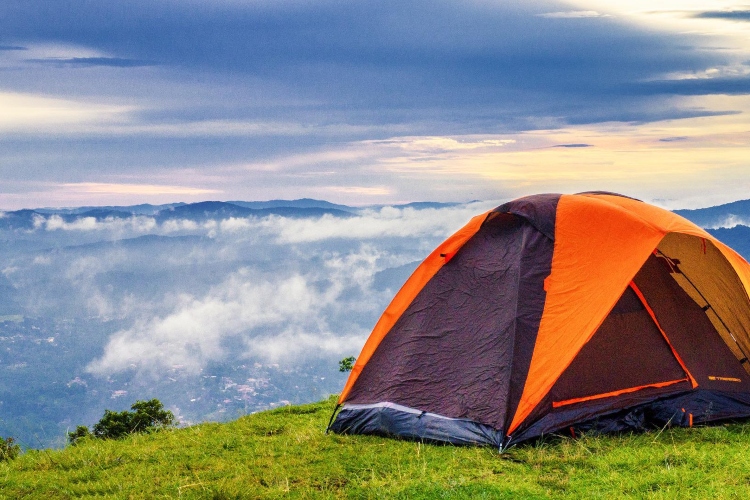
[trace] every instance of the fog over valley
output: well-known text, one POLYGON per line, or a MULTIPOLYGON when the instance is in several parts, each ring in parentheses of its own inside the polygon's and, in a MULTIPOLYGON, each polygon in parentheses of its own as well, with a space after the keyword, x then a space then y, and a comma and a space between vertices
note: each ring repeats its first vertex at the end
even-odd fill
POLYGON ((284 404, 316 400, 340 390, 346 376, 338 372, 338 359, 357 354, 383 309, 419 262, 440 242, 476 214, 495 206, 497 202, 474 202, 466 204, 418 204, 358 209, 310 201, 286 203, 287 207, 248 207, 220 202, 160 207, 119 207, 5 212, 0 220, 0 364, 0 434, 19 436, 26 446, 62 445, 66 429, 97 421, 104 409, 125 409, 138 398, 158 397, 186 423, 233 418, 245 413, 284 404))

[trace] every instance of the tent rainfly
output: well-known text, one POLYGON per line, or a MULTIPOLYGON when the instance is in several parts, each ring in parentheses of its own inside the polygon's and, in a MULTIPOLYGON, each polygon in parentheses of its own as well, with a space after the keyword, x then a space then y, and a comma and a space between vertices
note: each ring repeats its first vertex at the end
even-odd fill
POLYGON ((432 252, 408 279, 380 318, 356 361, 338 401, 341 409, 329 429, 339 433, 372 434, 459 444, 489 444, 503 449, 517 442, 562 430, 608 432, 668 424, 682 426, 750 415, 750 266, 742 257, 702 229, 678 215, 634 199, 610 193, 595 192, 572 195, 542 194, 517 199, 476 217, 432 252))

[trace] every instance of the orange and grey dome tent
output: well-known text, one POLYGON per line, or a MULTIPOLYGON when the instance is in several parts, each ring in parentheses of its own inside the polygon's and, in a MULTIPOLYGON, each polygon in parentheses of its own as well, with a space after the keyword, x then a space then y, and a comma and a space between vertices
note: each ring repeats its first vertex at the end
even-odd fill
POLYGON ((329 428, 335 432, 387 435, 460 444, 489 444, 503 448, 521 441, 560 430, 591 430, 603 432, 642 428, 650 424, 689 426, 697 423, 750 416, 750 266, 741 256, 702 229, 678 215, 634 199, 609 193, 594 192, 573 195, 543 194, 517 199, 476 217, 432 252, 409 278, 380 318, 356 361, 338 402, 342 408, 329 428))

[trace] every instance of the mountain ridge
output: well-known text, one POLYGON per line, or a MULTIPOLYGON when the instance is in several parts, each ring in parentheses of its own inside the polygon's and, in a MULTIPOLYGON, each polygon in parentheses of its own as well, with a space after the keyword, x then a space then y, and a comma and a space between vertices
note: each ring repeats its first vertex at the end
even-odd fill
MULTIPOLYGON (((459 202, 438 202, 424 201, 387 205, 373 205, 356 207, 310 198, 301 198, 292 200, 278 199, 263 201, 213 201, 209 200, 190 203, 181 202, 158 205, 144 204, 125 206, 89 206, 58 208, 38 208, 9 211, 0 211, 0 229, 33 229, 39 220, 58 215, 66 224, 90 217, 98 221, 109 219, 125 219, 137 216, 150 216, 160 221, 181 218, 191 218, 197 220, 216 220, 229 217, 261 217, 272 215, 294 218, 317 217, 328 215, 336 217, 349 217, 365 210, 375 210, 387 207, 418 210, 446 208, 463 205, 459 202)), ((684 217, 702 227, 713 229, 738 225, 750 225, 750 198, 698 209, 678 209, 673 212, 684 217)))
POLYGON ((750 199, 746 200, 739 200, 724 204, 698 209, 686 209, 674 210, 675 213, 684 217, 702 227, 715 229, 721 227, 732 226, 739 223, 742 225, 750 225, 750 199))

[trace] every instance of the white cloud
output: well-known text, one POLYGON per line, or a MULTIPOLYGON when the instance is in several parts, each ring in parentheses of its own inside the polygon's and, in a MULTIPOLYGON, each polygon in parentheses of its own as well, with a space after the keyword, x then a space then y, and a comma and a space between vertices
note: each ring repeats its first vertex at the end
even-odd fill
POLYGON ((354 217, 343 219, 327 215, 317 219, 289 219, 278 217, 271 217, 261 220, 259 224, 263 229, 275 235, 279 243, 295 243, 319 241, 327 239, 369 239, 387 237, 446 237, 469 221, 471 217, 494 206, 495 202, 478 202, 449 208, 416 210, 412 208, 383 207, 377 210, 367 210, 354 217))
POLYGON ((92 217, 84 217, 75 219, 73 222, 67 223, 58 215, 53 215, 47 219, 45 225, 45 230, 52 231, 60 229, 68 230, 87 231, 99 229, 102 229, 102 225, 98 224, 96 218, 92 217))
POLYGON ((730 214, 723 220, 709 227, 710 229, 729 228, 733 228, 739 225, 744 226, 750 226, 750 219, 732 214, 730 214))
POLYGON ((196 371, 206 361, 222 359, 224 353, 221 343, 224 338, 238 335, 262 326, 271 327, 299 317, 309 313, 312 292, 303 278, 299 276, 293 276, 276 283, 265 280, 258 280, 247 270, 242 270, 232 275, 202 299, 184 295, 179 305, 168 315, 139 322, 133 328, 115 333, 109 341, 103 357, 90 365, 89 370, 94 373, 103 373, 126 370, 134 364, 147 370, 179 364, 196 371))
MULTIPOLYGON (((163 123, 145 124, 137 123, 113 125, 103 129, 90 129, 86 133, 101 134, 143 135, 169 137, 244 136, 300 136, 309 134, 312 125, 296 122, 241 120, 199 120, 197 121, 183 121, 175 123, 163 123)), ((322 135, 377 133, 388 131, 393 127, 373 125, 362 126, 346 124, 321 125, 315 123, 315 132, 322 135)))
POLYGON ((229 233, 250 229, 253 225, 253 220, 246 218, 239 218, 232 217, 220 221, 219 226, 222 232, 229 233))
POLYGON ((45 256, 39 255, 41 256, 36 256, 32 262, 36 265, 47 265, 51 264, 52 260, 50 256, 45 256))
POLYGON ((8 266, 4 268, 3 268, 1 272, 7 277, 15 273, 19 270, 19 266, 8 266))
POLYGON ((135 216, 124 218, 110 217, 98 220, 93 217, 81 217, 68 222, 59 215, 35 216, 34 228, 49 231, 89 232, 110 232, 110 236, 118 239, 146 234, 196 234, 213 238, 223 235, 229 238, 240 237, 264 238, 266 243, 283 244, 295 244, 309 242, 319 242, 332 239, 364 240, 388 237, 410 238, 429 237, 446 237, 459 228, 475 215, 496 206, 498 202, 476 202, 454 206, 422 209, 387 207, 363 210, 357 214, 347 218, 326 215, 316 218, 292 218, 273 215, 264 217, 230 218, 200 222, 187 219, 171 219, 158 223, 155 218, 148 216, 135 216))
POLYGON ((99 103, 94 103, 30 94, 0 92, 0 108, 4 109, 0 116, 0 131, 7 132, 33 132, 48 131, 52 129, 72 130, 66 127, 88 124, 111 123, 124 120, 135 109, 131 107, 99 103))
POLYGON ((134 367, 140 372, 153 372, 181 364, 186 370, 197 371, 210 361, 220 361, 228 357, 260 358, 274 362, 354 352, 363 344, 367 333, 365 328, 353 326, 349 321, 346 331, 333 331, 329 323, 353 312, 380 307, 378 294, 369 290, 380 254, 372 248, 365 247, 361 251, 345 255, 334 253, 327 255, 322 268, 313 267, 305 273, 293 272, 280 276, 262 274, 257 270, 244 268, 232 273, 202 297, 183 293, 169 313, 139 320, 130 328, 116 332, 109 340, 102 357, 92 362, 87 370, 99 375, 128 370, 134 367), (244 353, 227 352, 223 343, 230 338, 239 338, 246 348, 244 353), (362 303, 349 292, 354 286, 367 291, 367 301, 362 303))
POLYGON ((111 232, 114 236, 123 237, 128 235, 185 233, 216 237, 223 234, 228 236, 247 235, 264 238, 278 244, 290 244, 321 241, 331 239, 361 240, 388 237, 416 238, 421 237, 446 237, 466 223, 473 216, 496 206, 498 202, 477 202, 446 207, 419 209, 409 207, 401 208, 388 206, 374 209, 366 209, 348 218, 326 215, 316 218, 293 218, 273 215, 264 217, 230 218, 200 222, 187 219, 171 219, 159 223, 151 216, 134 216, 126 218, 116 218, 110 217, 100 220, 90 217, 83 217, 67 222, 59 215, 52 215, 48 217, 36 216, 34 223, 36 229, 88 232, 92 231, 111 232))
POLYGON ((107 231, 121 235, 126 232, 143 233, 150 232, 157 228, 157 223, 153 217, 141 216, 134 216, 126 218, 120 218, 108 217, 99 221, 93 217, 82 217, 76 218, 70 222, 66 222, 60 215, 55 214, 46 218, 42 216, 35 216, 34 221, 34 227, 38 229, 43 228, 48 231, 54 231, 58 230, 67 231, 79 231, 83 232, 94 231, 107 231))
POLYGON ((173 219, 162 222, 161 227, 162 231, 167 233, 184 231, 189 232, 198 230, 200 226, 194 221, 186 219, 173 219))
POLYGON ((116 307, 106 290, 102 290, 96 280, 98 276, 115 267, 126 257, 120 251, 119 255, 111 254, 105 259, 92 256, 79 257, 72 260, 65 271, 65 278, 74 286, 75 292, 84 308, 89 314, 105 320, 110 319, 116 314, 116 307))
POLYGON ((5 58, 15 59, 17 61, 23 60, 56 59, 85 58, 96 57, 106 57, 110 54, 105 53, 93 48, 84 46, 66 43, 27 43, 20 41, 15 44, 24 46, 25 50, 18 52, 14 51, 10 54, 7 54, 5 58))
POLYGON ((750 73, 750 66, 743 62, 739 62, 729 65, 717 66, 704 69, 684 72, 672 72, 658 75, 652 80, 703 80, 723 78, 746 78, 750 73))
POLYGON ((546 18, 569 19, 591 18, 608 17, 612 17, 607 14, 603 14, 596 11, 590 10, 581 10, 579 11, 567 11, 553 12, 540 14, 537 16, 546 18))
POLYGON ((394 146, 404 150, 417 152, 434 151, 442 151, 440 152, 467 150, 498 148, 517 142, 513 139, 500 139, 496 137, 491 138, 482 136, 464 136, 459 138, 439 136, 417 136, 415 137, 402 137, 383 140, 367 141, 362 142, 377 145, 394 146))

